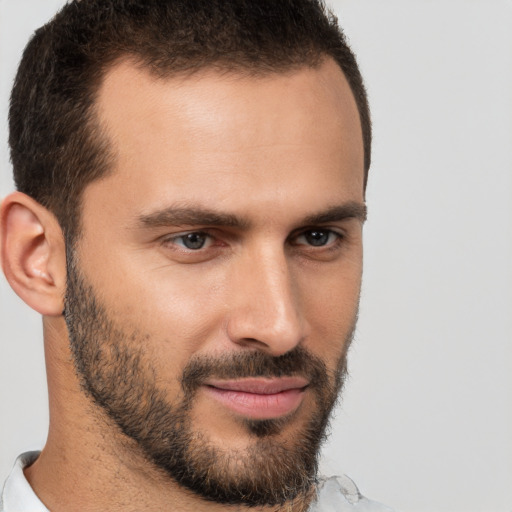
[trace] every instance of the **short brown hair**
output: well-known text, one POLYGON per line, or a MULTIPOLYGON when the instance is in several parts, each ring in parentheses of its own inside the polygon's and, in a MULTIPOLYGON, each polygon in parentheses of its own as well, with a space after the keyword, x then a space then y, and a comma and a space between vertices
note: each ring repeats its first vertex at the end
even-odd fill
POLYGON ((315 66, 326 56, 332 57, 344 72, 357 103, 363 132, 365 167, 365 185, 370 164, 371 125, 366 92, 356 61, 334 16, 320 0, 74 0, 66 5, 49 23, 37 30, 25 49, 12 92, 9 116, 11 157, 17 189, 34 198, 56 215, 68 239, 77 235, 80 198, 86 185, 110 170, 111 164, 108 141, 102 134, 94 114, 95 97, 104 74, 115 61, 125 56, 133 57, 153 73, 164 76, 210 67, 258 74, 283 71, 306 65, 315 66))

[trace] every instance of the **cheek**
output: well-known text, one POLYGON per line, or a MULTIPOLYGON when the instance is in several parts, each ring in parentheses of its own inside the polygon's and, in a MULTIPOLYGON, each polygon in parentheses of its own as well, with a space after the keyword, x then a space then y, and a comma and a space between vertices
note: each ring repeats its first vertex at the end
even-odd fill
POLYGON ((203 345, 208 339, 217 334, 222 323, 222 305, 225 301, 222 295, 222 276, 217 272, 207 272, 196 266, 162 266, 157 268, 145 267, 134 262, 130 262, 110 270, 108 281, 95 285, 96 289, 100 289, 105 304, 119 322, 131 326, 149 340, 153 350, 163 357, 171 357, 176 362, 181 361, 186 365, 186 360, 203 345))
POLYGON ((357 264, 350 268, 340 269, 336 272, 332 272, 325 276, 316 276, 314 286, 303 286, 303 293, 305 308, 305 314, 311 329, 311 334, 308 348, 324 359, 327 364, 331 359, 334 365, 345 350, 355 325, 358 311, 361 280, 361 266, 357 264))

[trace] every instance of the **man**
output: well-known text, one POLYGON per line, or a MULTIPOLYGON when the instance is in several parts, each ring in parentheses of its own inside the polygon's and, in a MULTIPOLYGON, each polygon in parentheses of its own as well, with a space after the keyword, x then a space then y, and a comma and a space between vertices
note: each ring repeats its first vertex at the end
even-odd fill
POLYGON ((10 115, 10 145, 17 191, 4 199, 1 212, 2 269, 13 289, 28 305, 42 314, 50 401, 50 430, 43 452, 21 455, 3 490, 3 510, 162 510, 185 511, 244 510, 385 510, 362 497, 348 478, 323 481, 317 476, 317 456, 331 412, 344 382, 347 354, 357 316, 362 267, 362 228, 366 212, 364 193, 370 161, 371 128, 365 91, 356 63, 334 18, 316 1, 75 0, 36 33, 24 53, 12 93, 10 115))

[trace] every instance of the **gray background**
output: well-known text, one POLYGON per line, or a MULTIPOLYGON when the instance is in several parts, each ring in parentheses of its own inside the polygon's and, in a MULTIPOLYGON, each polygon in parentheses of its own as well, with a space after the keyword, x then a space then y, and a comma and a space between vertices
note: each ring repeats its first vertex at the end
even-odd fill
MULTIPOLYGON (((351 376, 324 452, 323 470, 330 473, 344 471, 356 481, 363 493, 406 512, 512 511, 512 4, 510 0, 339 0, 332 3, 359 59, 370 95, 375 129, 375 146, 368 195, 370 217, 366 229, 365 275, 360 323, 350 357, 351 376)), ((14 295, 0 277, 0 482, 4 478, 18 453, 44 444, 48 418, 40 319, 14 295)), ((0 196, 13 190, 7 147, 6 115, 9 91, 19 56, 30 32, 50 17, 63 0, 0 0, 0 196)))

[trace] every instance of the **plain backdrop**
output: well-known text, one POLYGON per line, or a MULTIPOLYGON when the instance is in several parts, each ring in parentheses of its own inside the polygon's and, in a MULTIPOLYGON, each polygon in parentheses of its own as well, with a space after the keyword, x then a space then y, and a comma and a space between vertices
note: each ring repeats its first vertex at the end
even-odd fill
MULTIPOLYGON (((404 512, 512 512, 512 29, 512 1, 504 0, 340 0, 331 2, 359 59, 369 92, 374 122, 374 153, 368 192, 369 220, 365 229, 365 270, 360 320, 350 359, 350 377, 324 452, 323 472, 349 474, 367 496, 386 503, 404 512)), ((47 400, 40 319, 12 293, 4 279, 0 280, 0 482, 4 479, 18 453, 44 445, 48 419, 47 400)), ((63 0, 0 0, 0 196, 13 190, 7 146, 7 109, 9 92, 19 57, 30 33, 52 15, 63 0)))

